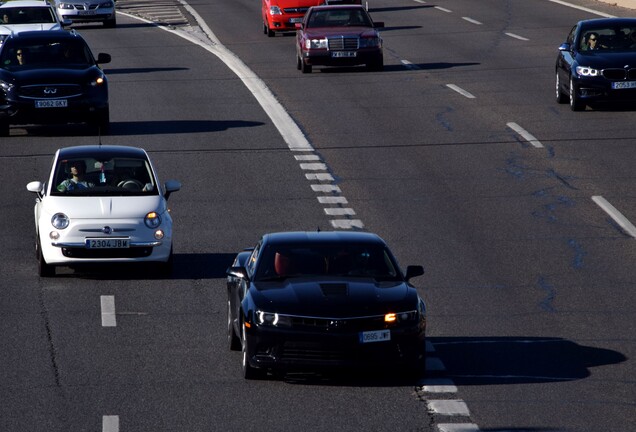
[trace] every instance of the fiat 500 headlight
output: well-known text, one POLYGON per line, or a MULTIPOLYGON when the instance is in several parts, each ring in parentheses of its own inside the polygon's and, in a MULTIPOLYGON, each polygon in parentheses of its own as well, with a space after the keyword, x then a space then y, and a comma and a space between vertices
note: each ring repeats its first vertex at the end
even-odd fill
POLYGON ((61 230, 66 228, 69 226, 70 220, 67 215, 66 215, 62 213, 57 213, 51 218, 51 222, 53 226, 54 227, 61 230))
POLYGON ((161 225, 161 218, 159 214, 155 212, 150 212, 145 216, 144 221, 145 225, 149 228, 154 229, 161 225))

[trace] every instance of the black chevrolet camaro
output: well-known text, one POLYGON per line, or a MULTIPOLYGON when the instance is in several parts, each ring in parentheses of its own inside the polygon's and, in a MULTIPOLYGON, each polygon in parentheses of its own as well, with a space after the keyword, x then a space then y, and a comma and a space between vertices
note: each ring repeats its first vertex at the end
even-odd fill
POLYGON ((572 111, 579 111, 596 102, 627 101, 636 101, 636 18, 604 18, 580 21, 571 30, 565 42, 560 46, 556 64, 556 100, 560 103, 569 102, 572 111))
POLYGON ((13 34, 7 37, 0 49, 0 136, 9 136, 10 124, 38 124, 86 122, 96 127, 100 133, 107 134, 109 127, 109 111, 108 84, 106 76, 98 65, 110 62, 110 55, 101 52, 96 60, 84 39, 76 31, 56 30, 48 31, 27 31, 13 34))
POLYGON ((264 235, 255 247, 240 252, 227 272, 228 308, 228 343, 231 350, 242 350, 242 365, 244 377, 249 380, 263 376, 269 371, 280 372, 294 370, 311 371, 325 367, 351 367, 393 364, 414 375, 422 373, 425 367, 426 306, 415 287, 410 284, 409 279, 424 273, 422 266, 408 266, 404 275, 384 241, 374 233, 344 232, 284 232, 264 235))

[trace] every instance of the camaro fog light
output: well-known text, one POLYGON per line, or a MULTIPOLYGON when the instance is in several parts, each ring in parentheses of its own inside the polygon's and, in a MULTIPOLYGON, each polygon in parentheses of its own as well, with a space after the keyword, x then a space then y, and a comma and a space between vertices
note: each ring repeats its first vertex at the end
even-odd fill
POLYGON ((156 239, 160 240, 164 238, 164 234, 163 230, 159 229, 155 231, 154 236, 156 239))
POLYGON ((60 238, 60 234, 56 231, 51 231, 49 234, 50 239, 53 240, 58 240, 60 238))
POLYGON ((395 322, 397 319, 397 317, 395 313, 387 313, 389 314, 385 314, 385 319, 384 317, 385 322, 395 322))
POLYGON ((51 218, 51 222, 54 227, 61 230, 67 228, 70 222, 68 216, 62 213, 57 213, 51 218))
POLYGON ((154 212, 150 212, 145 216, 144 221, 145 225, 149 228, 153 229, 158 227, 161 223, 161 219, 158 213, 154 212))

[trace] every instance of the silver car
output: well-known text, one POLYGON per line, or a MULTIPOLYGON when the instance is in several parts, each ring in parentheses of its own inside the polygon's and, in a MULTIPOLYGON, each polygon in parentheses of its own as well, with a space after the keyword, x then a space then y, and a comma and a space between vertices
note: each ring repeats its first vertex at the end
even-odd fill
POLYGON ((103 22, 104 26, 111 28, 116 26, 115 0, 55 0, 56 9, 60 19, 70 19, 73 23, 92 22, 103 22))

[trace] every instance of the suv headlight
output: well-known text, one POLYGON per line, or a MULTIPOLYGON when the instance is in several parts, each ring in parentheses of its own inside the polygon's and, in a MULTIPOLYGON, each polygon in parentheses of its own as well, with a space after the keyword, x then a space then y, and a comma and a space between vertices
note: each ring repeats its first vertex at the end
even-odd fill
POLYGON ((99 7, 102 8, 110 8, 114 7, 114 5, 112 1, 107 1, 99 4, 99 7))
POLYGON ((9 92, 14 86, 14 85, 8 82, 0 80, 0 89, 5 92, 9 92))
POLYGON ((589 76, 593 77, 598 76, 600 75, 600 71, 597 69, 589 67, 583 66, 577 66, 576 69, 577 74, 581 75, 582 76, 589 76))

